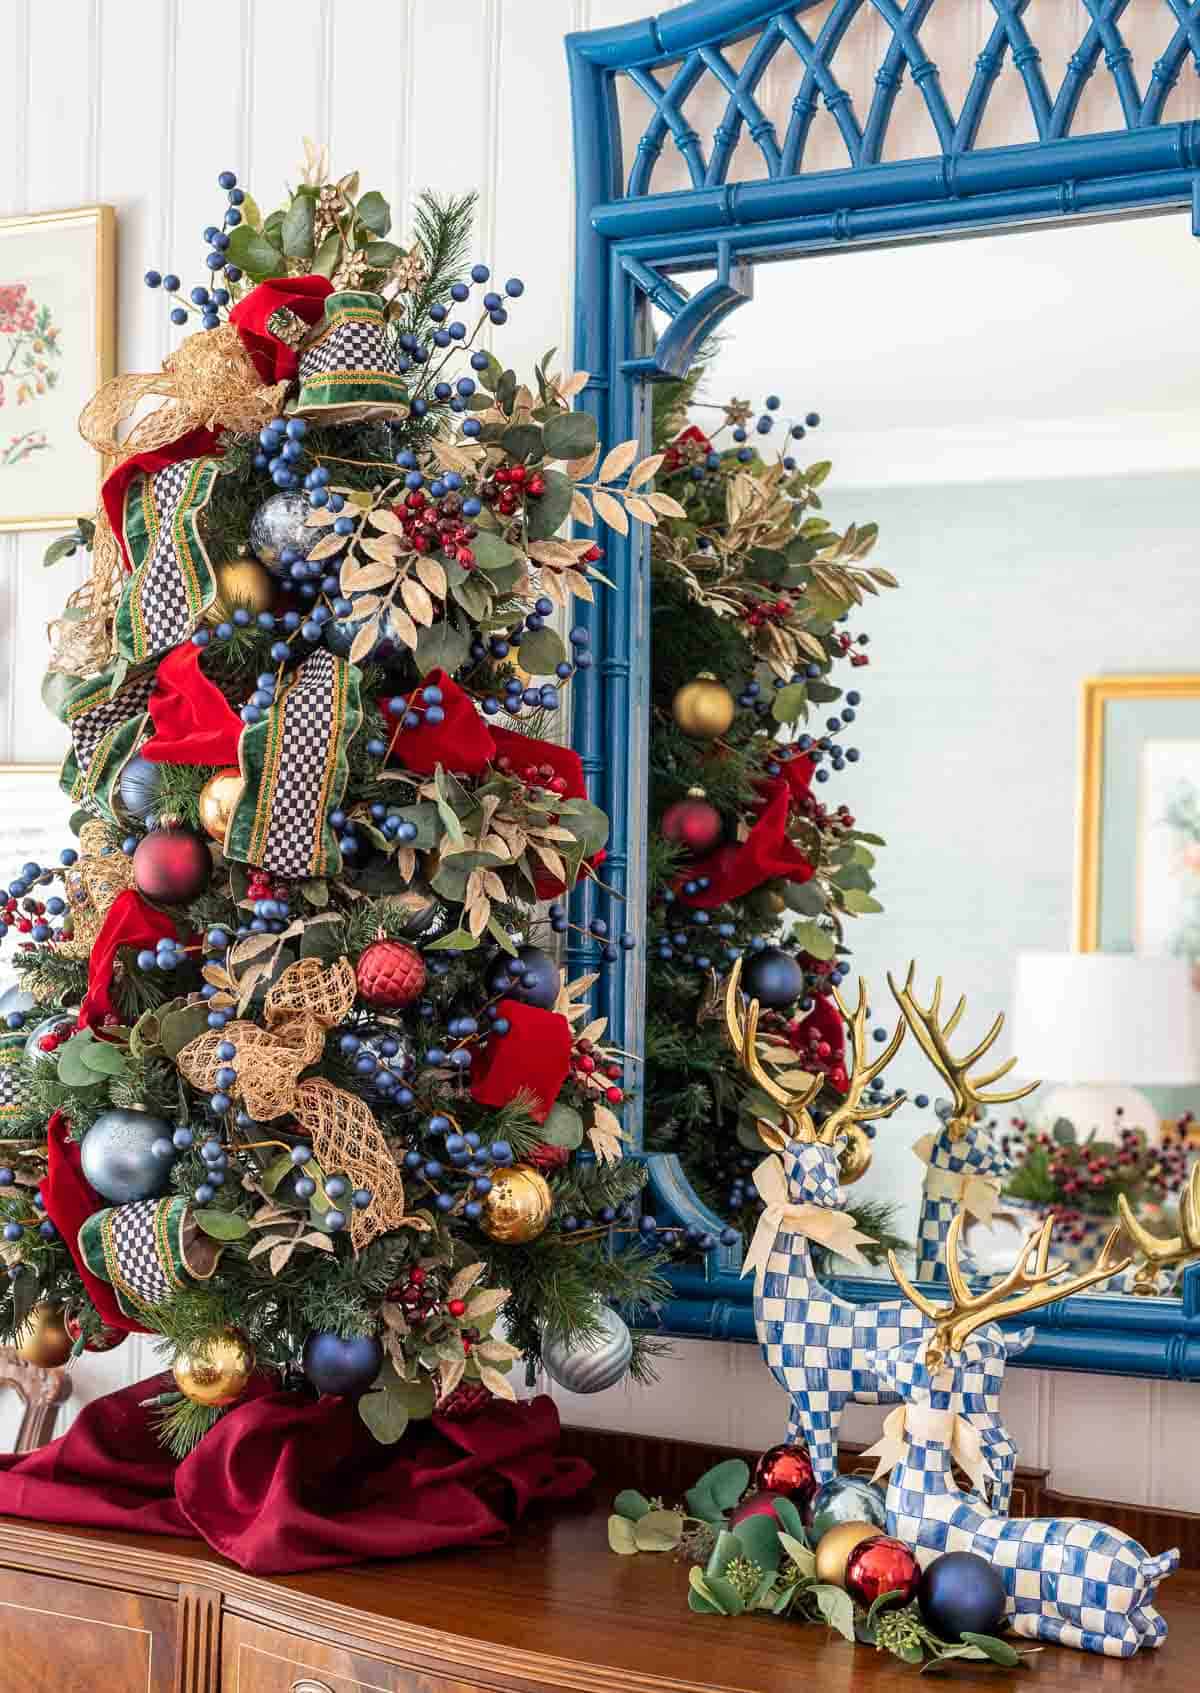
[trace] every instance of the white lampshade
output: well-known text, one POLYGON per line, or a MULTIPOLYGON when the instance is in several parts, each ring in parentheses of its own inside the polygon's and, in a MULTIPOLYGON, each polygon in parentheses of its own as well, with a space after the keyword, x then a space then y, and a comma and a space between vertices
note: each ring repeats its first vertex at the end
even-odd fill
POLYGON ((1055 1082, 1176 1086, 1200 1082, 1200 996, 1193 985, 1191 966, 1183 959, 1125 954, 1079 953, 1028 953, 1017 955, 1012 1047, 1018 1058, 1018 1075, 1055 1082))

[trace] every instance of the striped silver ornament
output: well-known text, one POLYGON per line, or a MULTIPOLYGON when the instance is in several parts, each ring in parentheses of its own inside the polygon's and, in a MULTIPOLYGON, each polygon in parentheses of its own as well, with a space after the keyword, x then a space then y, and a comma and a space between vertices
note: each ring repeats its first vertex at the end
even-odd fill
POLYGON ((542 1362, 548 1374, 556 1384, 571 1392, 585 1394, 600 1392, 620 1381, 627 1374, 632 1354, 632 1339, 629 1328, 619 1314, 606 1305, 599 1305, 597 1319, 602 1332, 591 1343, 565 1342, 561 1339, 546 1339, 542 1349, 542 1362))

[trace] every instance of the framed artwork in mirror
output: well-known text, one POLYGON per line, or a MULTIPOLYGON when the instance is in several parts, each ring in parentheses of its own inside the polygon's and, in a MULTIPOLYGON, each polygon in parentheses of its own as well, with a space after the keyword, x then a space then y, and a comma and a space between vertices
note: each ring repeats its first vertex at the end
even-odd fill
POLYGON ((111 206, 94 205, 0 220, 0 531, 66 528, 96 507, 96 453, 79 437, 77 419, 86 401, 115 371, 115 217, 111 206))
MULTIPOLYGON (((24 864, 31 861, 43 866, 57 866, 61 851, 73 842, 68 822, 75 807, 59 785, 60 765, 47 763, 0 764, 0 878, 6 887, 24 864)), ((12 964, 13 938, 0 948, 0 990, 8 988, 17 978, 12 964)))
MULTIPOLYGON (((1061 31, 1036 9, 986 8, 986 51, 966 51, 966 34, 937 37, 936 25, 959 8, 876 9, 874 49, 841 55, 856 0, 694 0, 641 21, 567 37, 574 114, 577 265, 573 364, 590 373, 581 402, 614 439, 639 432, 649 452, 655 385, 686 375, 715 331, 736 333, 734 318, 754 300, 756 275, 773 262, 793 263, 808 322, 844 309, 845 293, 822 299, 809 258, 830 253, 853 274, 858 253, 889 245, 941 259, 963 235, 983 235, 1002 246, 1010 235, 1111 220, 1134 255, 1142 216, 1190 213, 1192 234, 1200 234, 1200 130, 1171 100, 1189 54, 1189 31, 1171 0, 1160 0, 1166 47, 1150 67, 1122 49, 1120 20, 1087 17, 1061 31), (989 112, 1006 102, 1026 115, 1029 142, 990 146, 989 112)), ((646 909, 650 693, 646 652, 652 577, 645 535, 613 536, 605 563, 620 592, 577 612, 593 638, 594 665, 574 691, 574 737, 596 798, 614 820, 604 881, 577 894, 568 963, 578 973, 597 968, 592 922, 646 909)), ((1084 1292, 1038 1313, 1024 1365, 1200 1380, 1200 1271, 1187 1272, 1181 1299, 1103 1297, 1084 1292)), ((668 1272, 673 1291, 661 1317, 666 1332, 708 1338, 755 1339, 754 1281, 742 1275, 746 1241, 723 1243, 668 1272)), ((678 1155, 646 1150, 648 1213, 703 1235, 721 1234, 724 1219, 698 1196, 678 1155)), ((947 336, 953 321, 965 352, 986 339, 1004 344, 1007 308, 1026 301, 1021 288, 998 292, 983 265, 973 289, 946 285, 947 336)), ((621 1045, 636 1058, 644 1052, 646 978, 636 955, 597 982, 594 1000, 621 1045)), ((1039 887, 1066 939, 1071 924, 1071 805, 1060 784, 1040 797, 1066 833, 1056 857, 1006 885, 1039 887)), ((1139 845, 1133 817, 1127 941, 1136 945, 1136 927, 1180 925, 1155 866, 1158 837, 1139 845)), ((1173 750, 1148 757, 1146 805, 1184 816, 1177 791, 1186 774, 1173 750)), ((1013 633, 1039 699, 1058 653, 1027 620, 1013 633)), ((1066 344, 1051 343, 1036 373, 1045 403, 1075 389, 1066 344)), ((900 335, 920 283, 900 277, 868 303, 900 335)), ((878 1281, 839 1273, 835 1263, 818 1290, 860 1306, 878 1299, 878 1281)), ((1061 433, 1077 445, 1102 433, 1115 389, 1107 385, 1091 415, 1061 433)), ((1034 732, 1039 748, 1056 734, 1068 769, 1071 684, 1051 730, 1034 732)), ((1161 415, 1188 411, 1186 394, 1159 394, 1149 409, 1161 415)), ((1080 588, 1048 569, 1038 591, 1078 596, 1080 588)), ((878 385, 909 379, 899 344, 894 371, 878 364, 878 385)), ((892 959, 904 961, 921 943, 897 932, 892 959)), ((959 579, 964 614, 981 615, 970 581, 959 579)), ((1011 418, 991 417, 997 438, 1015 433, 1011 418)), ((995 897, 986 883, 959 903, 995 897)), ((1032 817, 1027 793, 1013 815, 1032 817)), ((1162 430, 1146 430, 1151 456, 1162 430)))

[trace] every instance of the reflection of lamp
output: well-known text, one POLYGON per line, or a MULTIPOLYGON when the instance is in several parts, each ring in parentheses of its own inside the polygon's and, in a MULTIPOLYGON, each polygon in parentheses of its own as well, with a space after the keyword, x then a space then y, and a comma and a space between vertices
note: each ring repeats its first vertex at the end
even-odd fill
POLYGON ((1063 1083, 1038 1106, 1038 1118, 1047 1122, 1065 1116, 1083 1139, 1093 1132, 1110 1137, 1120 1109, 1119 1127, 1142 1128, 1153 1141, 1158 1139, 1159 1113, 1138 1089, 1138 1085, 1177 1086, 1200 1082, 1200 1017, 1191 966, 1184 960, 1166 957, 1092 953, 1026 953, 1017 957, 1013 1037, 1021 1074, 1063 1083))

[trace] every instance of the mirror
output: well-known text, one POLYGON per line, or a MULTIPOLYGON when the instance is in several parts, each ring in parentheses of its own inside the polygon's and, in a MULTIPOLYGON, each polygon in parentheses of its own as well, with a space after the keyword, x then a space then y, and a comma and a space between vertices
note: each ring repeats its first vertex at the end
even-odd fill
MULTIPOLYGON (((880 538, 870 558, 900 582, 852 612, 846 631, 869 636, 866 665, 832 680, 862 696, 842 739, 860 752, 819 791, 824 804, 848 804, 859 828, 884 838, 871 872, 882 911, 845 921, 852 973, 869 982, 872 1029, 891 1031, 898 1015, 885 981, 915 958, 923 1001, 941 975, 948 1009, 965 993, 968 1008, 953 1044, 962 1051, 1006 1013, 995 1061, 1016 1052, 1015 1078, 1033 1077, 1009 1038, 1014 1026, 1110 1018, 1117 1032, 1137 1014, 1124 973, 1077 983, 1062 955, 1084 948, 1200 961, 1200 666, 1195 657, 1196 501, 1200 485, 1200 402, 1191 318, 1200 253, 1185 215, 1048 226, 945 242, 823 254, 759 265, 753 292, 710 356, 689 416, 722 449, 732 444, 719 407, 736 395, 762 414, 767 395, 781 396, 777 429, 748 443, 774 461, 786 424, 819 412, 821 425, 790 447, 801 466, 831 460, 820 507, 835 529, 876 522, 880 538), (1060 954, 1066 987, 1016 985, 1019 955, 1060 954), (1080 703, 1094 678, 1119 679, 1091 693, 1085 737, 1080 703)), ((1200 1088, 1185 1083, 1195 1059, 1159 1055, 1155 1074, 1045 1074, 1038 1095, 990 1114, 1004 1182, 995 1227, 972 1226, 967 1243, 980 1273, 1005 1269, 1023 1228, 1050 1199, 1063 1213, 1055 1243, 1081 1265, 1098 1250, 1121 1190, 1165 1233, 1190 1154, 1173 1122, 1200 1103, 1200 1088), (1149 1101, 1092 1088, 1065 1094, 1050 1084, 1132 1083, 1149 1101)), ((924 1168, 912 1144, 939 1127, 933 1104, 947 1090, 909 1036, 885 1078, 911 1097, 876 1133, 871 1168, 847 1197, 886 1209, 888 1226, 911 1245, 921 1229, 924 1168)), ((732 1182, 699 1130, 647 1118, 647 1146, 679 1152, 696 1187, 727 1214, 732 1182)), ((818 733, 838 703, 815 707, 806 728, 818 733)), ((675 277, 693 295, 714 272, 675 277)), ((1163 991, 1180 998, 1182 963, 1163 991)))

